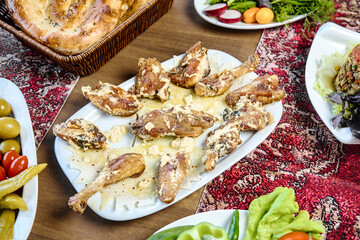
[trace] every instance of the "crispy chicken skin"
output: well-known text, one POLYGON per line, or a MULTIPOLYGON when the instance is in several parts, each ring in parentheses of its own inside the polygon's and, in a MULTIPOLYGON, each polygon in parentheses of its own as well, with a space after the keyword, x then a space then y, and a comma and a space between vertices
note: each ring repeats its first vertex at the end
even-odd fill
POLYGON ((195 90, 196 94, 200 96, 204 96, 208 97, 221 95, 227 91, 235 81, 238 78, 246 74, 255 70, 260 62, 260 58, 257 54, 253 54, 247 58, 247 59, 242 65, 231 70, 225 70, 221 72, 216 73, 206 77, 197 82, 195 86, 195 90))
POLYGON ((169 71, 169 76, 172 82, 181 87, 187 88, 191 88, 195 86, 195 84, 210 73, 210 67, 207 53, 207 49, 201 46, 201 42, 198 42, 190 48, 186 53, 184 57, 180 62, 179 66, 176 67, 169 71))
POLYGON ((196 137, 202 134, 204 130, 208 128, 213 126, 215 119, 212 115, 204 112, 191 109, 189 107, 177 105, 173 107, 154 110, 145 114, 137 120, 129 124, 131 125, 133 134, 137 136, 143 140, 151 140, 162 137, 167 136, 186 137, 184 136, 192 137, 196 137))
POLYGON ((126 153, 110 161, 104 168, 100 173, 98 177, 89 185, 79 192, 70 198, 68 202, 68 206, 78 213, 82 214, 85 210, 87 206, 87 202, 89 198, 97 192, 109 185, 129 177, 135 176, 137 177, 142 174, 145 169, 145 162, 144 158, 141 154, 137 153, 126 153))
POLYGON ((237 121, 229 120, 231 121, 224 122, 216 129, 210 132, 205 142, 207 149, 206 153, 203 159, 205 166, 205 171, 208 172, 212 171, 215 167, 218 159, 224 156, 232 153, 242 141, 240 138, 240 125, 237 121))
POLYGON ((275 75, 270 75, 266 74, 266 75, 255 78, 252 82, 228 94, 225 99, 226 104, 231 107, 235 106, 241 96, 247 95, 251 95, 263 104, 267 104, 275 102, 285 98, 285 92, 283 89, 279 89, 278 84, 278 77, 275 75))
POLYGON ((225 108, 223 116, 224 120, 238 121, 239 125, 239 129, 242 131, 259 130, 263 129, 267 125, 273 123, 273 117, 271 113, 266 111, 263 107, 261 102, 258 101, 254 98, 252 99, 247 96, 241 96, 236 105, 233 109, 225 108))
POLYGON ((83 95, 93 103, 97 107, 107 113, 117 116, 124 116, 122 117, 130 116, 134 114, 142 108, 142 104, 136 97, 136 96, 129 93, 118 86, 108 83, 102 83, 100 80, 94 90, 89 86, 83 86, 82 89, 83 95))
POLYGON ((191 162, 189 154, 185 152, 178 152, 173 156, 169 154, 163 155, 160 161, 160 164, 158 168, 157 181, 157 189, 159 200, 165 203, 169 203, 173 202, 180 188, 181 184, 185 177, 190 167, 191 162))
POLYGON ((168 100, 170 95, 169 89, 170 79, 167 73, 162 67, 160 63, 157 59, 153 58, 149 58, 145 60, 144 58, 139 58, 138 64, 139 70, 136 77, 136 82, 131 92, 132 93, 141 98, 158 99, 163 102, 168 100))
POLYGON ((53 128, 53 134, 66 141, 76 149, 81 149, 86 150, 90 148, 96 148, 94 149, 104 148, 106 145, 106 138, 105 136, 96 125, 84 119, 80 118, 81 119, 72 119, 65 123, 56 124, 53 128))

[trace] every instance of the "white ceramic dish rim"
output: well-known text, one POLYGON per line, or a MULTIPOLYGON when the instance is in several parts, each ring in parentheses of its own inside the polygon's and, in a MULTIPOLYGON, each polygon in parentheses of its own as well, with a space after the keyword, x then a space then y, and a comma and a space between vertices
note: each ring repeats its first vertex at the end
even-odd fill
MULTIPOLYGON (((237 150, 219 162, 213 172, 201 174, 201 180, 197 182, 192 182, 192 186, 191 190, 180 189, 175 200, 170 204, 166 204, 156 200, 155 204, 133 209, 135 210, 121 210, 113 208, 114 204, 110 204, 100 211, 98 207, 92 207, 96 205, 99 206, 100 198, 100 194, 96 194, 89 199, 88 206, 96 213, 100 216, 106 219, 118 221, 124 221, 138 218, 146 216, 168 207, 189 195, 209 182, 249 153, 265 140, 269 134, 271 134, 279 122, 282 115, 282 103, 280 101, 266 106, 266 109, 274 115, 274 123, 265 127, 265 128, 252 134, 247 141, 243 139, 243 143, 239 146, 237 150)), ((68 150, 65 148, 68 146, 66 142, 57 137, 56 136, 54 148, 57 159, 63 171, 78 193, 84 186, 82 185, 73 183, 79 173, 75 170, 70 168, 67 159, 70 155, 68 150)), ((102 114, 107 115, 90 103, 82 108, 68 119, 82 118, 81 117, 93 122, 99 118, 102 114)), ((209 49, 208 53, 209 55, 214 54, 220 54, 220 65, 227 61, 232 60, 236 66, 241 65, 240 61, 228 54, 221 51, 209 49)), ((124 89, 128 89, 135 83, 135 77, 134 77, 119 85, 124 89)), ((169 67, 173 66, 173 59, 170 59, 162 63, 163 66, 169 67)), ((254 73, 251 73, 254 77, 258 76, 254 73)), ((205 137, 206 131, 201 137, 205 137)), ((131 118, 135 119, 135 115, 131 118)), ((247 135, 243 133, 242 136, 247 135)))
MULTIPOLYGON (((29 161, 29 166, 36 165, 37 161, 36 149, 34 139, 34 135, 28 108, 25 100, 21 91, 15 84, 8 80, 0 77, 0 97, 6 100, 11 105, 14 116, 21 126, 20 135, 22 154, 27 156, 29 161)), ((14 240, 20 240, 27 239, 28 235, 30 234, 36 213, 38 196, 38 177, 36 176, 24 185, 22 196, 27 206, 28 210, 26 211, 19 211, 14 227, 14 240)))
MULTIPOLYGON (((158 230, 156 233, 172 228, 182 226, 191 225, 195 225, 202 222, 208 222, 215 225, 223 228, 227 231, 229 228, 230 222, 235 210, 217 210, 199 213, 182 218, 171 223, 158 230)), ((244 239, 246 236, 247 224, 248 226, 249 212, 246 210, 239 210, 239 239, 244 239)))
POLYGON ((313 87, 316 80, 316 73, 321 62, 321 57, 324 55, 330 55, 337 52, 346 54, 347 48, 357 42, 360 43, 360 34, 340 26, 334 23, 329 22, 321 26, 316 34, 312 44, 310 50, 306 64, 305 77, 307 91, 311 102, 321 119, 333 135, 341 142, 345 144, 360 144, 360 139, 355 138, 348 127, 344 128, 338 128, 334 129, 331 124, 331 119, 336 116, 332 112, 330 103, 324 100, 313 87))
POLYGON ((288 20, 281 22, 272 22, 268 24, 249 23, 245 23, 241 21, 236 23, 230 23, 232 24, 220 22, 217 17, 210 17, 206 15, 205 16, 204 9, 209 6, 205 4, 207 0, 194 0, 194 3, 195 9, 199 16, 209 23, 225 28, 243 30, 255 30, 271 28, 280 26, 288 24, 302 19, 306 17, 306 14, 296 16, 288 20))

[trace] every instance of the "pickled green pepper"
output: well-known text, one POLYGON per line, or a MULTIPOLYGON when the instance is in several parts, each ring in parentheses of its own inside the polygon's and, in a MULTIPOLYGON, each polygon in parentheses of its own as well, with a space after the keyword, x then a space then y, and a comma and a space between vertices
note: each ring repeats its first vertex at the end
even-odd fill
POLYGON ((13 231, 15 220, 15 212, 16 211, 4 209, 6 210, 3 210, 0 216, 0 239, 3 240, 8 240, 13 239, 13 231))
POLYGON ((157 233, 148 238, 147 240, 176 240, 181 233, 186 230, 190 229, 194 227, 194 225, 189 225, 185 226, 181 226, 168 229, 157 233))
POLYGON ((0 200, 0 209, 9 209, 13 210, 17 209, 25 211, 27 210, 27 206, 25 202, 20 196, 15 193, 12 193, 5 196, 5 197, 0 200))
POLYGON ((212 236, 207 239, 220 240, 229 240, 228 236, 225 230, 221 227, 219 227, 207 222, 203 222, 196 225, 192 228, 188 230, 184 231, 178 236, 177 240, 197 240, 204 239, 204 237, 210 236, 212 236))
POLYGON ((29 167, 17 175, 15 176, 2 181, 0 181, 0 199, 1 199, 6 195, 11 193, 22 187, 23 185, 41 172, 47 165, 47 163, 43 163, 43 164, 34 165, 29 167))
POLYGON ((239 211, 237 210, 236 209, 232 217, 229 228, 228 232, 229 240, 238 240, 239 236, 239 211))

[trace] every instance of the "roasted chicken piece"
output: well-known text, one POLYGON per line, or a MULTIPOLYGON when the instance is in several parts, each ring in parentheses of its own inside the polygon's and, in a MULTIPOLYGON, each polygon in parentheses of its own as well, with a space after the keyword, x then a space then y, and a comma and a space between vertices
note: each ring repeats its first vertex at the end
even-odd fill
POLYGON ((207 49, 201 46, 201 42, 198 42, 190 48, 186 53, 184 57, 180 62, 179 66, 176 67, 169 71, 169 76, 172 82, 179 86, 186 88, 191 88, 195 86, 195 84, 210 73, 210 67, 207 53, 207 49))
POLYGON ((218 160, 220 158, 233 152, 242 141, 240 138, 240 126, 238 122, 232 120, 230 121, 224 122, 215 130, 210 132, 205 142, 207 149, 206 153, 203 159, 205 166, 205 171, 208 172, 212 171, 215 167, 218 160))
POLYGON ((267 111, 263 108, 262 103, 253 98, 252 99, 247 96, 241 96, 236 105, 233 109, 225 108, 223 116, 224 120, 228 120, 235 121, 239 123, 239 129, 242 131, 256 130, 260 130, 264 128, 268 124, 273 123, 273 115, 267 111))
POLYGON ((137 153, 126 153, 110 161, 103 169, 100 173, 98 177, 89 185, 79 192, 70 198, 68 202, 68 206, 77 212, 81 214, 85 211, 87 204, 88 199, 97 192, 103 189, 107 186, 129 177, 137 177, 141 175, 145 169, 145 162, 144 158, 141 154, 137 153))
POLYGON ((161 157, 160 164, 158 168, 157 181, 157 189, 159 200, 165 203, 169 203, 173 202, 180 188, 181 184, 185 177, 190 167, 191 162, 189 154, 185 152, 178 152, 174 155, 166 154, 161 157))
POLYGON ((204 96, 208 97, 221 95, 227 91, 235 81, 238 78, 250 72, 254 71, 257 67, 260 61, 258 54, 253 54, 247 58, 247 59, 242 65, 231 70, 225 70, 221 72, 216 73, 206 77, 197 82, 195 86, 195 90, 196 94, 200 96, 204 96))
POLYGON ((189 107, 177 105, 173 107, 154 110, 145 114, 137 120, 129 124, 131 125, 133 134, 144 140, 150 140, 166 136, 170 136, 183 137, 187 136, 190 137, 196 137, 202 134, 205 129, 212 127, 216 118, 209 114, 204 112, 191 109, 189 107))
POLYGON ((140 58, 138 64, 139 69, 138 73, 136 77, 136 82, 133 89, 130 92, 141 98, 158 99, 163 102, 168 100, 170 92, 169 91, 170 78, 169 78, 167 73, 162 67, 160 63, 157 59, 153 58, 149 58, 145 60, 144 58, 140 58))
POLYGON ((94 90, 89 86, 83 86, 82 89, 83 95, 92 102, 95 106, 104 111, 112 115, 119 116, 124 116, 122 117, 130 116, 134 114, 142 108, 142 104, 136 97, 136 96, 131 94, 124 90, 120 87, 109 83, 102 83, 100 80, 94 90))
POLYGON ((84 119, 80 118, 81 119, 72 119, 65 123, 56 124, 53 128, 53 134, 66 141, 76 149, 81 149, 86 150, 90 148, 96 148, 94 149, 104 148, 106 145, 106 137, 97 126, 90 122, 84 119))
POLYGON ((228 94, 225 99, 226 104, 232 107, 236 105, 241 96, 247 95, 250 96, 250 95, 254 97, 263 104, 267 104, 278 101, 285 98, 285 92, 283 89, 279 89, 278 84, 278 77, 275 75, 271 75, 266 74, 266 75, 255 78, 252 82, 228 94))

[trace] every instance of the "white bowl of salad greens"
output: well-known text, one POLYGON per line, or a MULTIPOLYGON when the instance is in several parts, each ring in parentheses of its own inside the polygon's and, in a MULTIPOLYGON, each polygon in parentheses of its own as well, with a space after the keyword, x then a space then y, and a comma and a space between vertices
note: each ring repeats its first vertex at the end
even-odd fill
POLYGON ((334 4, 334 0, 294 0, 290 1, 284 0, 194 0, 194 5, 197 12, 204 20, 212 24, 225 28, 245 30, 253 30, 271 28, 288 24, 299 20, 305 18, 304 26, 307 28, 311 27, 312 23, 323 23, 330 20, 335 12, 334 4), (274 20, 267 24, 251 23, 245 23, 243 20, 235 23, 226 23, 219 21, 218 17, 211 16, 207 16, 204 11, 210 6, 219 3, 226 3, 228 9, 236 10, 243 13, 250 8, 257 7, 267 7, 271 8, 274 14, 274 20))
POLYGON ((360 123, 359 118, 360 114, 360 104, 355 102, 350 101, 360 99, 360 92, 350 94, 335 89, 334 84, 336 78, 341 68, 348 59, 349 54, 356 45, 360 43, 360 34, 333 23, 325 23, 318 31, 313 41, 307 60, 305 74, 306 86, 309 97, 315 109, 322 120, 336 138, 341 142, 345 144, 360 144, 360 123))

